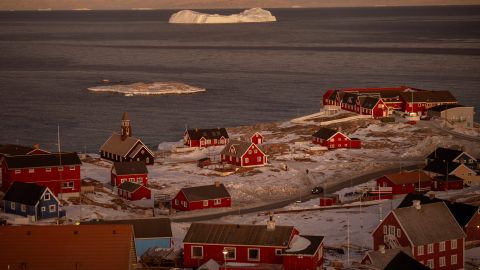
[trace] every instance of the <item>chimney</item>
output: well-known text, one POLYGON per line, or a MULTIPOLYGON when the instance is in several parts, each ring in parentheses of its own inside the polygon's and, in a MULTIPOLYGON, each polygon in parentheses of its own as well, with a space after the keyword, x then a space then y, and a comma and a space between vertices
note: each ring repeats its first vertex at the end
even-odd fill
POLYGON ((215 186, 216 187, 218 187, 216 188, 220 187, 220 180, 219 182, 218 180, 214 182, 215 186))
POLYGON ((385 245, 379 245, 379 251, 381 254, 385 254, 385 245))
POLYGON ((415 209, 420 210, 421 208, 421 204, 420 200, 413 200, 413 207, 414 205, 415 209))
POLYGON ((275 229, 275 221, 273 219, 273 215, 271 212, 270 215, 268 222, 267 220, 267 231, 274 231, 275 229))

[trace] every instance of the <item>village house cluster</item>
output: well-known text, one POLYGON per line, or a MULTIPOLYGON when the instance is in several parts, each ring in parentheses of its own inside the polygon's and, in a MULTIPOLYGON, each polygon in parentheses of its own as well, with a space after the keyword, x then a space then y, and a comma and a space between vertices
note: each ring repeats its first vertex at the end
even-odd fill
MULTIPOLYGON (((40 264, 55 269, 137 269, 139 259, 154 261, 154 255, 160 252, 166 260, 154 262, 159 265, 166 263, 200 269, 261 269, 308 270, 321 269, 324 265, 324 235, 303 235, 296 227, 278 225, 271 215, 266 224, 247 225, 241 224, 192 223, 183 240, 183 255, 179 255, 174 249, 170 219, 162 218, 106 221, 94 220, 77 225, 47 226, 0 226, 0 250, 0 268, 29 269, 40 264), (53 250, 43 248, 43 244, 50 240, 69 246, 54 245, 53 250), (68 254, 49 262, 46 258, 68 249, 68 254), (27 260, 13 250, 25 250, 27 254, 38 254, 27 260), (87 248, 98 241, 95 250, 87 248), (114 263, 105 268, 105 262, 114 263)), ((424 192, 451 190, 480 184, 480 161, 467 151, 439 147, 426 157, 423 169, 388 174, 376 179, 376 186, 362 191, 361 198, 369 200, 388 199, 405 196, 401 204, 381 219, 372 234, 373 250, 366 253, 358 267, 362 269, 464 269, 466 241, 480 241, 480 210, 478 206, 438 199, 433 196, 423 196, 424 192)), ((62 208, 61 200, 82 195, 82 184, 80 170, 82 163, 77 153, 49 152, 38 146, 0 145, 2 203, 5 213, 26 217, 31 223, 45 219, 59 220, 67 216, 62 208)), ((430 91, 402 86, 391 88, 353 88, 327 91, 323 97, 324 108, 332 112, 342 110, 378 118, 388 117, 395 111, 424 118, 432 116, 441 117, 448 121, 465 123, 467 127, 473 126, 473 110, 459 105, 449 91, 430 91)), ((152 199, 156 196, 149 187, 148 167, 155 164, 155 154, 140 139, 133 136, 129 114, 123 113, 120 133, 113 133, 100 148, 99 153, 102 159, 111 163, 110 184, 117 196, 130 201, 152 199)), ((218 156, 218 163, 237 168, 248 168, 269 165, 264 136, 257 130, 239 138, 231 138, 225 128, 202 129, 186 129, 183 135, 183 148, 187 150, 215 147, 223 147, 218 156)), ((172 210, 185 211, 231 207, 233 201, 227 187, 218 181, 211 185, 182 187, 169 202, 172 210)), ((311 136, 311 143, 332 151, 341 148, 362 148, 362 141, 335 129, 322 127, 311 136)), ((327 207, 339 203, 338 194, 320 195, 320 207, 327 207)), ((207 156, 197 162, 199 167, 207 167, 213 164, 207 156)))

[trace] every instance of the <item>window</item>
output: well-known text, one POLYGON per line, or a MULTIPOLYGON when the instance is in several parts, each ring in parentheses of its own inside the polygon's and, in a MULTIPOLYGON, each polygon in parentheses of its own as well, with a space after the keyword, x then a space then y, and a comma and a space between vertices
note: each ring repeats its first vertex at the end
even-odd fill
POLYGON ((26 212, 26 205, 22 204, 21 205, 21 210, 22 212, 26 212))
POLYGON ((440 267, 444 267, 446 265, 445 260, 445 256, 444 258, 443 256, 439 258, 439 265, 440 267))
POLYGON ((187 202, 186 201, 182 201, 183 206, 186 208, 187 206, 187 202))
POLYGON ((387 234, 387 225, 383 225, 383 234, 387 234))
POLYGON ((121 178, 121 183, 123 183, 127 180, 124 178, 122 180, 121 178))
POLYGON ((175 199, 175 205, 179 205, 179 200, 177 199, 175 199))
POLYGON ((422 245, 423 246, 418 246, 417 249, 417 255, 424 255, 424 246, 422 245))
POLYGON ((245 163, 249 163, 249 158, 245 158, 245 163))
POLYGON ((397 238, 399 238, 401 237, 401 231, 398 227, 397 230, 397 234, 396 232, 397 238))
POLYGON ((391 225, 389 225, 389 234, 391 235, 395 235, 395 226, 391 225))
POLYGON ((20 174, 21 172, 21 170, 15 170, 15 174, 20 174))
POLYGON ((135 182, 135 178, 129 178, 129 182, 135 182))
POLYGON ((41 207, 41 211, 44 212, 46 211, 46 209, 43 205, 43 207, 41 207))
POLYGON ((434 268, 434 263, 433 259, 429 259, 428 261, 427 259, 427 266, 432 269, 434 268))
POLYGON ((225 247, 225 248, 227 252, 226 256, 224 257, 228 260, 235 260, 236 258, 236 248, 230 247, 225 247))
POLYGON ((138 183, 142 183, 142 177, 137 177, 137 181, 138 183))
POLYGON ((69 181, 67 182, 62 182, 62 188, 72 188, 74 187, 74 183, 73 181, 69 181))
POLYGON ((329 141, 334 142, 335 142, 335 139, 332 139, 329 141))
POLYGON ((248 248, 248 260, 251 261, 259 261, 260 259, 260 250, 256 248, 248 248))
POLYGON ((252 154, 252 150, 248 150, 248 154, 251 155, 252 154))
POLYGON ((282 254, 282 250, 280 249, 275 249, 275 253, 278 257, 279 256, 282 254))
POLYGON ((261 158, 262 159, 259 155, 257 158, 257 162, 261 162, 261 158))
POLYGON ((439 243, 439 251, 445 251, 445 242, 443 241, 439 243))
POLYGON ((65 169, 62 167, 58 167, 58 171, 63 171, 65 169))
POLYGON ((29 173, 34 173, 34 168, 31 168, 29 169, 28 170, 29 173))
POLYGON ((77 168, 74 166, 70 166, 69 169, 71 170, 75 170, 77 168))
POLYGON ((451 255, 451 265, 456 265, 457 263, 457 255, 451 255))
POLYGON ((44 200, 46 201, 50 200, 50 193, 46 193, 44 196, 44 200))
POLYGON ((207 139, 206 142, 206 144, 211 144, 211 140, 209 139, 207 139))
POLYGON ((203 258, 203 247, 201 246, 192 246, 192 258, 203 258))
POLYGON ((51 172, 51 168, 46 168, 45 171, 47 172, 51 172))
POLYGON ((451 249, 457 249, 457 240, 451 240, 451 249))
POLYGON ((55 212, 56 208, 56 205, 50 205, 49 208, 49 212, 55 212))
POLYGON ((215 199, 214 201, 214 205, 220 205, 221 203, 221 199, 215 199))
POLYGON ((429 254, 433 253, 433 244, 428 244, 427 249, 427 253, 429 254))
POLYGON ((257 154, 258 152, 257 148, 256 150, 255 148, 254 153, 257 154))
POLYGON ((208 206, 208 200, 204 200, 203 202, 203 206, 208 206))

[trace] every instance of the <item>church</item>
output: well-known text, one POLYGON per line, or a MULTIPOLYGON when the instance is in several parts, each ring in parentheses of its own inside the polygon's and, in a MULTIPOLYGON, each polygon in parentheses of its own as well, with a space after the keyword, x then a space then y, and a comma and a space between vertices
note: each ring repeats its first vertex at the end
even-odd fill
POLYGON ((152 165, 154 162, 154 153, 139 139, 132 136, 132 130, 127 112, 124 112, 121 123, 121 134, 113 133, 107 141, 100 147, 100 154, 101 158, 112 161, 117 162, 144 161, 148 165, 152 165))

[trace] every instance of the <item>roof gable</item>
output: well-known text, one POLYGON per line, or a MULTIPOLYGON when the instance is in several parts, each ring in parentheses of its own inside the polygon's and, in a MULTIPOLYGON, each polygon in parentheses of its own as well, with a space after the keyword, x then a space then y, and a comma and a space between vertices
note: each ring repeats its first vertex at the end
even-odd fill
POLYGON ((105 152, 115 154, 119 156, 126 157, 130 152, 137 144, 139 142, 143 145, 144 145, 142 141, 137 138, 133 137, 127 137, 123 140, 121 135, 116 133, 115 133, 110 136, 110 138, 101 146, 100 150, 105 152))
POLYGON ((70 166, 77 165, 81 165, 82 163, 76 153, 60 153, 62 154, 54 153, 49 154, 22 155, 14 156, 5 156, 4 159, 9 169, 33 168, 42 167, 70 166))
POLYGON ((114 162, 113 168, 112 168, 115 172, 116 175, 122 175, 143 174, 147 174, 148 172, 145 162, 141 161, 134 161, 130 162, 114 162))
POLYGON ((366 97, 363 102, 362 105, 363 108, 369 109, 373 109, 380 101, 380 99, 375 97, 366 97))
POLYGON ((427 156, 427 159, 434 159, 441 160, 452 161, 454 160, 464 152, 462 151, 448 148, 438 147, 431 153, 427 156))
POLYGON ((454 162, 444 162, 441 160, 434 160, 426 165, 423 169, 425 171, 433 172, 435 173, 444 175, 451 174, 460 166, 464 166, 463 164, 454 162))
POLYGON ((411 270, 430 270, 430 268, 422 264, 415 259, 405 253, 405 252, 402 251, 398 252, 396 256, 392 258, 392 260, 387 264, 383 270, 402 270, 406 269, 411 270))
POLYGON ((339 131, 328 128, 321 128, 311 136, 319 138, 326 140, 327 140, 334 136, 339 131))
POLYGON ((422 182, 429 182, 433 180, 425 173, 421 171, 413 171, 411 172, 406 172, 394 173, 386 175, 384 176, 388 179, 394 184, 398 185, 403 184, 418 183, 419 181, 422 182))
POLYGON ((267 230, 267 225, 249 225, 227 224, 196 223, 192 223, 184 239, 184 243, 224 244, 237 245, 262 246, 266 246, 287 247, 294 230, 294 226, 275 226, 275 229, 271 231, 267 230))
POLYGON ((221 154, 229 156, 242 157, 248 150, 252 145, 258 149, 260 149, 254 144, 250 141, 230 140, 230 142, 225 146, 221 152, 221 154))
POLYGON ((142 185, 132 182, 126 181, 119 186, 118 185, 118 189, 125 190, 129 192, 134 192, 142 187, 142 185))
MULTIPOLYGON (((46 190, 50 190, 47 187, 40 186, 34 183, 27 183, 16 181, 9 187, 3 199, 7 201, 19 203, 32 206, 36 205, 39 200, 46 190)), ((51 190, 49 194, 53 195, 51 192, 51 190)))
POLYGON ((304 255, 311 256, 315 255, 315 254, 320 247, 324 239, 324 237, 323 236, 303 235, 295 235, 292 239, 291 243, 290 244, 290 249, 292 248, 293 242, 301 238, 303 238, 309 241, 309 245, 304 248, 300 250, 291 250, 287 249, 284 254, 289 255, 289 254, 296 255, 304 255))
POLYGON ((448 91, 414 91, 410 92, 401 92, 400 95, 402 99, 406 102, 410 103, 437 102, 457 102, 456 98, 448 91))
POLYGON ((231 197, 228 191, 222 183, 218 187, 215 185, 210 185, 198 186, 194 187, 182 188, 180 192, 183 192, 187 200, 191 202, 194 201, 208 200, 222 198, 231 197))
POLYGON ((188 129, 187 131, 188 135, 191 140, 200 140, 202 137, 206 139, 219 139, 223 136, 225 139, 229 138, 228 133, 225 128, 217 128, 213 129, 188 129))

